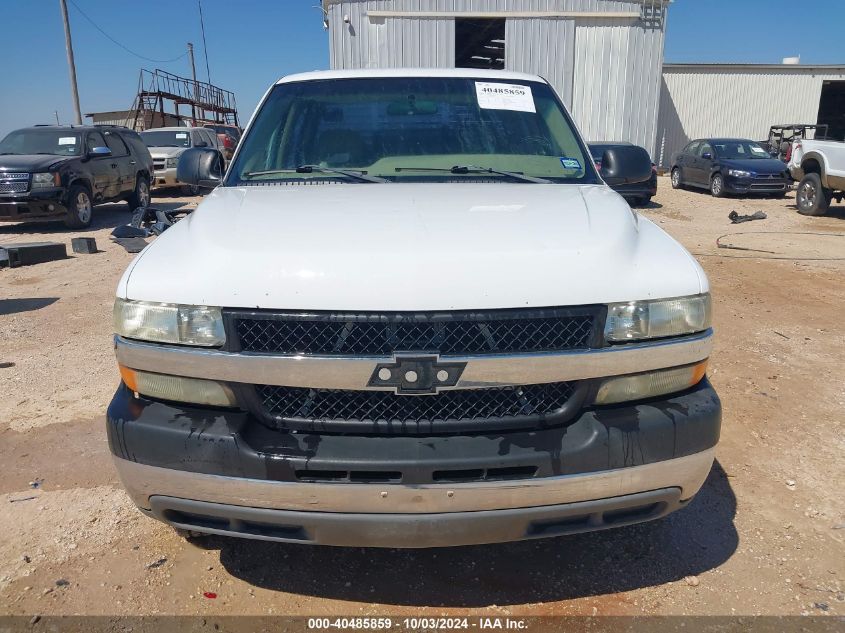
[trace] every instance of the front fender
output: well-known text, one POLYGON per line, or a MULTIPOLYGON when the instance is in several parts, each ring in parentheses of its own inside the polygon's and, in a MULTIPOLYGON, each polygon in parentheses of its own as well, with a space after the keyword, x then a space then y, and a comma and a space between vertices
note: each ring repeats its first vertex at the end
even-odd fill
MULTIPOLYGON (((806 164, 811 160, 817 162, 819 165, 821 170, 819 174, 823 187, 830 188, 828 181, 828 162, 824 154, 816 150, 811 150, 803 155, 801 160, 800 175, 801 179, 807 172, 804 166, 806 164)), ((793 176, 798 179, 798 173, 793 176)))

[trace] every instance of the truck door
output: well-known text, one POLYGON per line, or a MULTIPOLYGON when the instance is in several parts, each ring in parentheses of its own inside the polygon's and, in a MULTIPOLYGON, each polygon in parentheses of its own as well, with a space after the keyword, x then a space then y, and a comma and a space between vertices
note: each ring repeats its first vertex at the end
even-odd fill
POLYGON ((102 135, 99 131, 88 132, 87 139, 87 150, 89 154, 88 163, 92 180, 92 193, 95 200, 100 200, 113 197, 117 186, 118 173, 117 164, 110 155, 104 156, 91 155, 90 151, 96 147, 108 147, 102 135))
POLYGON ((118 133, 111 131, 104 131, 104 135, 107 145, 112 151, 112 164, 116 164, 117 177, 113 196, 117 196, 131 192, 135 186, 135 161, 131 156, 128 147, 118 133))

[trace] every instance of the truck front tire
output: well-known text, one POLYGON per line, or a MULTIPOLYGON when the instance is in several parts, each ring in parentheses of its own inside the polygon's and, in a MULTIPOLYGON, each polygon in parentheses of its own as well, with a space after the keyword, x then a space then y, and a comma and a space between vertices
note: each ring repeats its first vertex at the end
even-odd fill
POLYGON ((799 184, 796 193, 796 205, 800 214, 810 216, 820 216, 826 213, 830 205, 832 198, 832 191, 823 187, 821 180, 820 175, 816 173, 807 173, 799 184))
POLYGON ((68 200, 65 224, 68 228, 79 229, 88 227, 91 223, 93 212, 93 203, 90 192, 86 186, 79 184, 75 184, 70 187, 68 195, 68 200))
POLYGON ((137 176, 135 189, 128 199, 129 207, 133 211, 139 207, 145 207, 149 206, 151 197, 150 190, 150 182, 143 176, 137 176))

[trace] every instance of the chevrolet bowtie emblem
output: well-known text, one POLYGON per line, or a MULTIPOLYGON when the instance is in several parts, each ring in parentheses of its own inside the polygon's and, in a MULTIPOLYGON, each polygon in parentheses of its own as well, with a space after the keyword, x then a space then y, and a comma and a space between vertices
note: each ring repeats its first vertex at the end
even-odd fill
POLYGON ((399 395, 429 395, 436 394, 442 387, 451 387, 456 385, 467 363, 453 362, 441 362, 439 355, 394 355, 394 363, 381 363, 377 365, 368 383, 368 387, 391 387, 399 395))

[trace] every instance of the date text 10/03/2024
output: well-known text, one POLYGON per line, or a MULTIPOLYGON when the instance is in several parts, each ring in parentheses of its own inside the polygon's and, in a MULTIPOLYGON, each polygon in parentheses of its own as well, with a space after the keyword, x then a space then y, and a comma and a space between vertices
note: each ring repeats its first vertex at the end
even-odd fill
POLYGON ((528 621, 521 619, 490 617, 468 618, 461 617, 455 618, 420 618, 414 617, 395 620, 389 618, 363 617, 344 618, 309 618, 307 624, 308 630, 389 630, 393 629, 416 630, 468 630, 472 629, 485 630, 528 630, 528 621))

